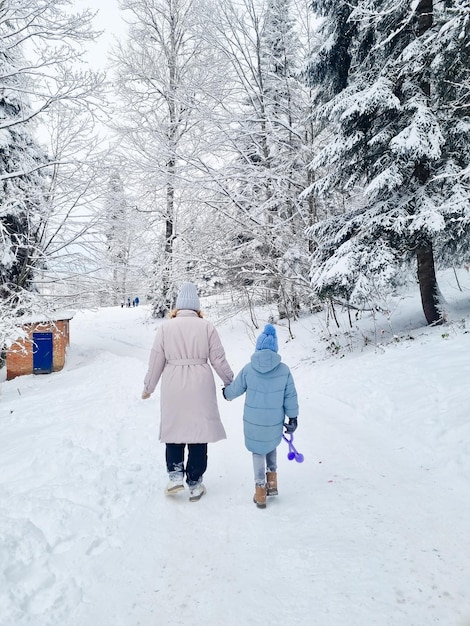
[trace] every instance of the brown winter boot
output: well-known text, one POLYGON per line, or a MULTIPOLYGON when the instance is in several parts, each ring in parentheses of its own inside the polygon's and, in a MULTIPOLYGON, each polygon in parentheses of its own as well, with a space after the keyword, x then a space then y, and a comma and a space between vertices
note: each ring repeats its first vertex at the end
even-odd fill
POLYGON ((266 471, 266 478, 267 496, 273 496, 278 495, 277 480, 277 473, 268 471, 267 473, 266 471))
POLYGON ((263 486, 259 485, 255 485, 255 494, 253 498, 253 502, 255 503, 258 508, 266 508, 266 487, 264 484, 263 486))

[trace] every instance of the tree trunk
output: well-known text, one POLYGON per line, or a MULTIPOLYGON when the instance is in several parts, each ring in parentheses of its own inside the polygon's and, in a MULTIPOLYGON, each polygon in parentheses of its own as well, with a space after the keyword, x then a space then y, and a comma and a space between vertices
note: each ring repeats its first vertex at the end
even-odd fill
POLYGON ((422 35, 433 26, 433 0, 420 0, 416 11, 418 18, 418 36, 422 35))
POLYGON ((423 310, 428 324, 441 324, 443 321, 441 312, 439 309, 439 299, 437 282, 435 272, 432 244, 428 243, 419 246, 417 250, 417 271, 423 310))
MULTIPOLYGON (((423 310, 428 324, 439 324, 443 322, 441 311, 439 309, 439 302, 438 287, 435 272, 432 243, 429 241, 420 244, 417 249, 417 271, 423 310)), ((416 10, 418 18, 418 36, 421 36, 431 28, 433 24, 433 0, 420 0, 416 10)), ((415 164, 414 176, 423 186, 430 177, 430 164, 424 159, 415 164)), ((427 76, 424 76, 420 85, 425 95, 429 98, 431 91, 431 86, 427 76)))
POLYGON ((176 161, 172 157, 167 164, 169 180, 167 184, 167 207, 165 225, 165 269, 163 285, 164 285, 164 291, 163 295, 167 312, 171 309, 172 302, 173 254, 173 247, 175 236, 175 188, 174 184, 176 167, 176 161))

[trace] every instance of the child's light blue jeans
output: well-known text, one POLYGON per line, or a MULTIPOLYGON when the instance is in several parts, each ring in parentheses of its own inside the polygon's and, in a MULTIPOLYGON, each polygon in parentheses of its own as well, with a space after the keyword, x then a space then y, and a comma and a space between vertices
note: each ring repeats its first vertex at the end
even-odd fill
POLYGON ((264 486, 266 482, 266 471, 275 472, 277 469, 277 448, 265 455, 262 454, 252 453, 253 459, 254 476, 256 485, 264 486))

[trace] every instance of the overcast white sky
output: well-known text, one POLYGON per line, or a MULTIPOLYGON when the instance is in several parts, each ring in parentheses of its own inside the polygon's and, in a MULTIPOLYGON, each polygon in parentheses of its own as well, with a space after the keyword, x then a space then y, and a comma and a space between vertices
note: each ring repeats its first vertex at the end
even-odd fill
POLYGON ((88 8, 97 13, 95 18, 94 25, 97 30, 104 31, 98 42, 91 46, 89 57, 90 62, 95 66, 102 68, 105 66, 107 58, 107 52, 114 41, 115 37, 123 37, 126 31, 126 25, 122 19, 118 4, 118 0, 75 0, 75 5, 78 11, 88 8))

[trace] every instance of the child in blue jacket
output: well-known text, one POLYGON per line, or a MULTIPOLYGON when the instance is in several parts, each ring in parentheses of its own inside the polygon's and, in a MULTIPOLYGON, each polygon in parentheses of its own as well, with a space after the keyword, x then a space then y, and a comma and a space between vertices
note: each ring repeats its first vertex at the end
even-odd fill
POLYGON ((245 365, 231 384, 224 388, 223 393, 226 400, 231 400, 246 392, 243 418, 245 442, 247 449, 252 452, 255 483, 255 494, 253 500, 258 508, 266 508, 266 496, 278 495, 277 484, 277 447, 281 441, 284 427, 288 433, 293 433, 297 427, 298 406, 297 395, 294 381, 288 366, 281 362, 275 328, 271 324, 267 324, 263 332, 258 338, 255 351, 249 364, 245 365), (289 421, 284 424, 285 416, 289 421))

